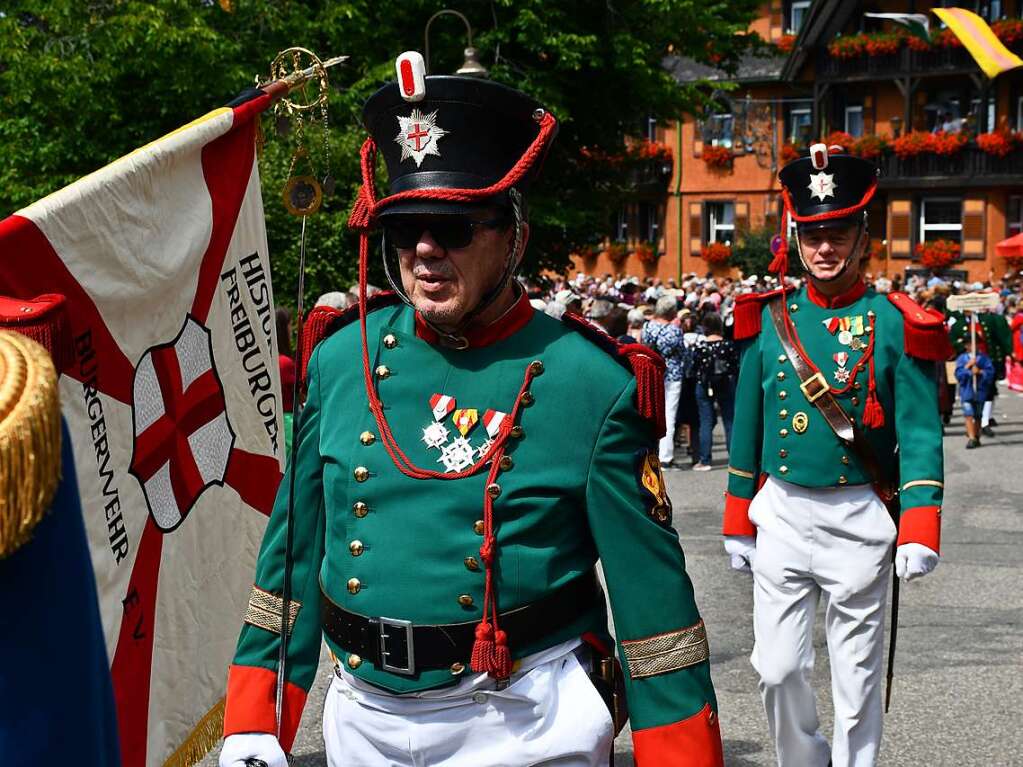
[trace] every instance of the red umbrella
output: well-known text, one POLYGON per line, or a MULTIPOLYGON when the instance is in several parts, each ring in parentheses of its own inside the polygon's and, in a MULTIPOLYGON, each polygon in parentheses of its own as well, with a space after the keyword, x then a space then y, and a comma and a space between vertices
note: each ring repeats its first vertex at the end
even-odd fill
POLYGON ((1005 257, 1023 257, 1023 232, 1006 239, 996 244, 996 251, 998 255, 1005 257))

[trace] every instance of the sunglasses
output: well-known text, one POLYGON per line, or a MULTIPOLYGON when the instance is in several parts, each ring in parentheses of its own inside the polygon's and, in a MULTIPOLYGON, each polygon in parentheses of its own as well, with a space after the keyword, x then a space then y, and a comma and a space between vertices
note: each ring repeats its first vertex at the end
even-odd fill
POLYGON ((422 238, 424 232, 429 231, 434 241, 444 250, 465 248, 472 243, 477 227, 501 228, 511 222, 511 218, 507 215, 496 218, 479 221, 463 216, 450 216, 397 220, 384 223, 383 228, 389 245, 402 249, 410 249, 415 247, 422 238))

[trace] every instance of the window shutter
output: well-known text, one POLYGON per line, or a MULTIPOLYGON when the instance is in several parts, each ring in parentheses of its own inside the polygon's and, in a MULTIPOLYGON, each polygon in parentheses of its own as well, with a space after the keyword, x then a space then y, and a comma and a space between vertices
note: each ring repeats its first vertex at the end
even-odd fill
POLYGON ((964 200, 962 218, 962 257, 967 258, 984 258, 985 210, 985 198, 975 198, 964 200))
POLYGON ((770 7, 770 31, 769 33, 771 42, 775 42, 785 33, 784 25, 785 25, 783 4, 779 3, 772 3, 770 7))
POLYGON ((889 247, 892 257, 901 258, 911 258, 911 239, 912 229, 911 225, 912 205, 910 199, 896 199, 891 201, 889 223, 888 230, 890 234, 889 241, 889 247))
POLYGON ((863 132, 865 136, 874 134, 875 130, 875 104, 873 95, 869 94, 863 97, 862 105, 863 109, 863 132))
POLYGON ((703 238, 703 206, 702 202, 691 202, 689 205, 690 229, 690 250, 693 255, 697 255, 702 250, 703 238))
POLYGON ((749 202, 736 202, 734 205, 734 228, 735 226, 734 238, 736 243, 744 240, 749 230, 749 202))

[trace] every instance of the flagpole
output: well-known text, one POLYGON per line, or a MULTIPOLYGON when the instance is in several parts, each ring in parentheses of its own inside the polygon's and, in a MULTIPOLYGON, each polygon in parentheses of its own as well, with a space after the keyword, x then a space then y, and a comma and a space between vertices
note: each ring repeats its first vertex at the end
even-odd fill
POLYGON ((315 64, 307 68, 270 82, 258 84, 257 87, 269 95, 276 101, 302 86, 311 80, 320 76, 321 72, 329 68, 345 62, 350 58, 346 55, 331 58, 319 64, 315 64))

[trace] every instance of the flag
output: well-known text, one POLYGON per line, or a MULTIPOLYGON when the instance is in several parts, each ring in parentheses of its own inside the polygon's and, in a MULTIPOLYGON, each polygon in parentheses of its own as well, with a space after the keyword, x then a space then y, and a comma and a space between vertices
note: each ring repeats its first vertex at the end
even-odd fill
POLYGON ((930 41, 929 26, 928 18, 925 14, 905 13, 864 13, 865 18, 875 18, 890 21, 903 27, 911 34, 925 41, 930 41))
POLYGON ((961 8, 932 8, 931 10, 941 19, 961 42, 987 76, 992 79, 1004 72, 1023 66, 1023 61, 1004 46, 988 25, 980 16, 961 8))
POLYGON ((56 292, 66 296, 75 356, 61 380, 62 411, 71 431, 76 472, 113 683, 123 767, 177 767, 196 763, 220 737, 226 674, 249 593, 256 552, 283 468, 282 408, 270 274, 255 147, 258 114, 270 104, 270 96, 259 93, 236 107, 218 109, 0 221, 0 293, 23 298, 56 292))

